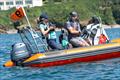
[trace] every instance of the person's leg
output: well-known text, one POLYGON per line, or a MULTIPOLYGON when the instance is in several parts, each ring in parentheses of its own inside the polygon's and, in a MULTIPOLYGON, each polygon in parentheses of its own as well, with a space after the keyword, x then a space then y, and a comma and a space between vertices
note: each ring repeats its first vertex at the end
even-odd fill
POLYGON ((48 45, 53 49, 61 50, 62 49, 61 45, 56 42, 56 40, 52 39, 50 40, 48 40, 48 45))
POLYGON ((91 46, 82 38, 80 37, 76 38, 78 39, 81 46, 91 46))
POLYGON ((85 39, 84 40, 90 45, 92 45, 92 41, 89 37, 85 39))
POLYGON ((68 49, 72 49, 73 48, 72 44, 69 43, 68 45, 68 49))
POLYGON ((73 46, 74 47, 80 47, 89 46, 89 45, 85 40, 80 37, 75 37, 77 38, 72 38, 70 41, 70 42, 73 46))
POLYGON ((74 38, 72 38, 71 40, 70 38, 70 43, 71 43, 73 47, 81 47, 81 46, 78 39, 74 38))

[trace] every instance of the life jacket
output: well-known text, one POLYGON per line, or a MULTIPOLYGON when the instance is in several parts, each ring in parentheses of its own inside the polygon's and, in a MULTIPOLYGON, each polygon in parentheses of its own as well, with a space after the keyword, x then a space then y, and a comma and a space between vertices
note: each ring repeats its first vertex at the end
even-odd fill
POLYGON ((108 43, 107 37, 103 34, 101 34, 99 38, 99 42, 97 43, 101 44, 108 43))
MULTIPOLYGON (((54 30, 50 31, 49 30, 48 36, 45 38, 50 39, 56 39, 57 35, 56 37, 56 34, 54 30)), ((53 26, 53 24, 52 23, 48 23, 48 25, 47 25, 43 23, 39 23, 41 24, 45 26, 46 27, 43 27, 45 31, 49 29, 48 28, 49 26, 53 26)), ((43 34, 41 35, 45 37, 43 34)))

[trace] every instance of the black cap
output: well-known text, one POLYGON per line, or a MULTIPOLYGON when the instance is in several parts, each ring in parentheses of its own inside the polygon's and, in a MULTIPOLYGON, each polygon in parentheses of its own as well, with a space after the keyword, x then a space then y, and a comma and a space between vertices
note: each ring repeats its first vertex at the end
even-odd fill
POLYGON ((97 24, 100 23, 100 22, 97 16, 93 16, 92 18, 92 22, 97 24))
POLYGON ((77 12, 74 11, 70 13, 70 16, 74 16, 72 17, 77 16, 78 16, 77 12))

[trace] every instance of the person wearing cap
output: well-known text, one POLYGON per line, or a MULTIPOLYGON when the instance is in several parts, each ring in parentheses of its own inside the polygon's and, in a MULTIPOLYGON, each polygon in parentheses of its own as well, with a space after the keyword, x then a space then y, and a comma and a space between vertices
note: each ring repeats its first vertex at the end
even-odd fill
POLYGON ((66 27, 69 33, 68 37, 70 42, 74 48, 75 47, 88 46, 90 45, 81 37, 80 36, 81 34, 81 30, 80 26, 81 28, 79 21, 77 12, 74 11, 70 13, 70 17, 66 24, 66 27))
POLYGON ((47 42, 50 48, 54 49, 61 50, 62 48, 56 41, 57 38, 55 30, 55 25, 53 25, 53 24, 49 22, 48 17, 46 14, 42 14, 41 16, 40 14, 39 21, 39 27, 41 31, 41 32, 43 35, 43 37, 44 35, 47 40, 47 42))

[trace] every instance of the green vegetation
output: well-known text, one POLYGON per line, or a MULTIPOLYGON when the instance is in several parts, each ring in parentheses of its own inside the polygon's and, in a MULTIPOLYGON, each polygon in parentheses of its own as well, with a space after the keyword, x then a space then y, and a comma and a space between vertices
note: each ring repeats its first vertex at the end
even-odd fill
MULTIPOLYGON (((25 8, 26 12, 31 24, 35 27, 36 26, 37 26, 36 22, 35 21, 37 17, 39 17, 40 14, 44 12, 48 14, 51 21, 56 22, 64 23, 67 19, 68 16, 71 11, 77 11, 79 14, 81 22, 83 20, 87 20, 91 18, 92 16, 96 15, 101 17, 103 22, 103 23, 108 24, 112 24, 119 23, 120 25, 120 1, 118 0, 43 0, 45 1, 45 5, 41 7, 27 8, 25 8)), ((13 8, 7 11, 0 11, 0 24, 1 24, 7 27, 11 28, 13 27, 12 23, 9 18, 10 14, 15 11, 15 8, 13 8)), ((25 20, 21 20, 21 22, 22 24, 26 23, 25 20)))

